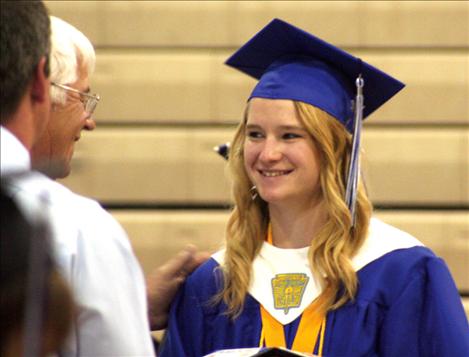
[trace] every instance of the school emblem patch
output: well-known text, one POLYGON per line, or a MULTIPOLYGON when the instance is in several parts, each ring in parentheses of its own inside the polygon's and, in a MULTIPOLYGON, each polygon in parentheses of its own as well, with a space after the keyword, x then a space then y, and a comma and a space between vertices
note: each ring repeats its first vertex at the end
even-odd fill
POLYGON ((272 288, 274 299, 274 309, 283 309, 285 314, 288 314, 289 309, 299 307, 307 284, 310 278, 304 273, 289 273, 285 274, 277 274, 272 280, 272 288))

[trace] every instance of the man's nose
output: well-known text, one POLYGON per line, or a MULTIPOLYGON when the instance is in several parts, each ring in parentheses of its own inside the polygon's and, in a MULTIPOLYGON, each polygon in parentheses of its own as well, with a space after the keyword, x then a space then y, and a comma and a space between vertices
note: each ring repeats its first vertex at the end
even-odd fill
POLYGON ((91 131, 95 129, 96 127, 96 123, 94 119, 90 116, 86 118, 85 121, 84 129, 88 131, 91 131))

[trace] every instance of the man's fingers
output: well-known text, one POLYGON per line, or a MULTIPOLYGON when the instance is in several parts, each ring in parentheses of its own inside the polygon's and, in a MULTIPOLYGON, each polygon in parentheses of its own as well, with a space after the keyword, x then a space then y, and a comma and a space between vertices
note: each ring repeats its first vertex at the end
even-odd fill
POLYGON ((211 254, 207 252, 196 252, 192 259, 189 263, 187 267, 187 269, 189 272, 189 274, 194 270, 200 265, 206 261, 210 258, 211 254))
POLYGON ((186 276, 191 273, 194 269, 207 259, 207 257, 205 257, 205 253, 197 253, 195 246, 191 245, 187 245, 184 249, 179 252, 176 256, 166 263, 161 267, 164 271, 165 275, 168 275, 168 277, 174 277, 178 275, 186 276))
POLYGON ((181 269, 178 274, 184 278, 191 274, 198 266, 207 260, 210 256, 211 255, 207 252, 196 252, 194 251, 193 253, 187 261, 181 267, 181 269))
POLYGON ((152 329, 157 329, 164 328, 167 322, 169 309, 170 304, 180 286, 188 275, 198 266, 209 258, 209 253, 203 252, 197 252, 196 248, 192 245, 188 245, 175 256, 163 265, 153 271, 153 272, 147 279, 147 293, 149 304, 149 317, 152 329))

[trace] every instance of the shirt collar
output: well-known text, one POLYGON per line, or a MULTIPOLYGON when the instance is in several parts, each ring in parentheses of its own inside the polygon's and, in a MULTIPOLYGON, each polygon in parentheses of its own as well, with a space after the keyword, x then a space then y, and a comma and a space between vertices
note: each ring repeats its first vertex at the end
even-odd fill
POLYGON ((0 130, 0 135, 1 139, 0 141, 1 149, 0 153, 1 161, 0 160, 1 176, 12 172, 21 171, 27 171, 31 169, 31 164, 30 155, 28 151, 22 143, 18 139, 18 138, 7 129, 1 125, 0 130))

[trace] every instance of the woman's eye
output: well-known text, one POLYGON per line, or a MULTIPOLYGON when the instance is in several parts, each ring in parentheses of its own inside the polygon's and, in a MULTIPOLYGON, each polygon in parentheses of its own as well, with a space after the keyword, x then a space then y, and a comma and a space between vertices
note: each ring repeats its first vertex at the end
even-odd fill
POLYGON ((248 137, 250 138, 257 139, 255 138, 260 138, 262 137, 262 133, 258 131, 248 131, 247 134, 248 137))
POLYGON ((300 138, 301 136, 301 135, 294 133, 286 133, 282 135, 283 139, 293 139, 300 138))

